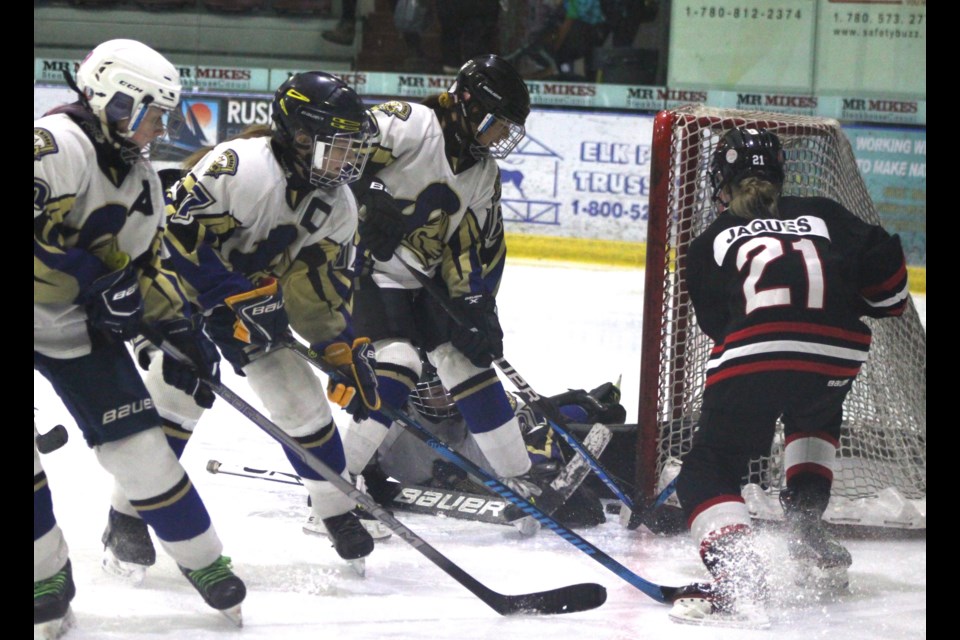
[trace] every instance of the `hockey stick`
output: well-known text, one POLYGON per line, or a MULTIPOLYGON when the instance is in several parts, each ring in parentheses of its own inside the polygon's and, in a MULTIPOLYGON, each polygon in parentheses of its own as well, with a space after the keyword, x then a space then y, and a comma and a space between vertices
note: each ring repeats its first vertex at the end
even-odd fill
MULTIPOLYGON (((510 525, 503 512, 508 503, 491 492, 481 494, 448 487, 426 486, 397 482, 399 493, 394 497, 390 506, 430 515, 445 515, 457 518, 488 523, 510 525)), ((209 460, 206 467, 208 472, 302 486, 301 477, 295 474, 235 465, 214 460, 209 460)), ((589 472, 589 468, 582 458, 577 458, 565 466, 551 484, 565 502, 582 483, 589 472)), ((611 431, 601 424, 596 424, 584 439, 584 445, 595 455, 601 455, 612 437, 611 431)))
MULTIPOLYGON (((391 514, 306 449, 300 443, 222 383, 208 378, 200 378, 211 390, 268 434, 298 456, 302 461, 367 511, 502 616, 519 613, 556 614, 578 612, 597 608, 605 602, 607 594, 604 586, 594 583, 584 583, 528 594, 506 595, 491 590, 461 568, 404 525, 391 514)), ((167 355, 185 363, 190 361, 179 349, 165 341, 164 335, 143 322, 140 328, 143 335, 167 355)))
MULTIPOLYGON (((493 358, 493 363, 506 375, 517 388, 519 394, 524 401, 545 415, 548 421, 554 429, 575 451, 587 461, 598 477, 613 493, 623 503, 632 510, 634 502, 619 487, 598 460, 588 452, 566 428, 559 426, 570 422, 549 402, 545 401, 520 375, 504 357, 493 358)), ((472 329, 471 325, 451 303, 449 298, 431 278, 406 262, 400 256, 394 256, 438 302, 457 324, 472 329)))
MULTIPOLYGON (((460 454, 438 439, 431 432, 403 413, 382 402, 380 411, 392 420, 400 422, 408 431, 451 462, 473 476, 485 486, 510 502, 586 554, 655 600, 662 603, 672 603, 674 598, 682 588, 658 585, 646 580, 634 573, 578 534, 558 522, 532 503, 519 496, 491 474, 460 454)), ((289 335, 284 344, 329 375, 332 367, 320 357, 319 353, 296 340, 289 335)))
POLYGON ((251 468, 246 466, 235 466, 212 459, 208 461, 206 468, 209 473, 237 476, 299 486, 304 486, 299 475, 284 472, 251 468))
MULTIPOLYGON (((428 487, 402 483, 398 483, 399 492, 387 506, 416 513, 435 516, 439 515, 492 524, 511 525, 503 514, 508 503, 491 493, 480 494, 467 492, 450 488, 428 487)), ((222 474, 294 485, 303 487, 300 476, 277 471, 256 469, 244 466, 233 465, 215 460, 208 460, 207 471, 213 474, 222 474)))

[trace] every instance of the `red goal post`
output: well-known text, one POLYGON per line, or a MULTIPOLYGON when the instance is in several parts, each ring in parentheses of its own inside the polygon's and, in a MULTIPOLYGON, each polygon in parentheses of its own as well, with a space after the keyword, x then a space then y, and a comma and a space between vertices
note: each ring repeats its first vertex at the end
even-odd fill
MULTIPOLYGON (((676 473, 685 453, 689 450, 700 411, 706 364, 713 342, 699 330, 685 286, 685 255, 690 242, 715 218, 708 172, 710 157, 721 134, 732 127, 752 125, 770 129, 782 139, 786 157, 784 194, 832 197, 865 221, 881 222, 857 166, 850 143, 835 119, 687 105, 658 113, 654 122, 641 355, 637 485, 646 499, 652 497, 676 473)), ((906 529, 925 529, 926 475, 926 334, 912 301, 901 318, 866 321, 875 335, 869 357, 846 400, 831 501, 824 518, 834 524, 906 529)), ((777 495, 784 484, 782 424, 778 424, 771 455, 752 461, 744 473, 744 495, 753 517, 772 521, 782 517, 777 495)))

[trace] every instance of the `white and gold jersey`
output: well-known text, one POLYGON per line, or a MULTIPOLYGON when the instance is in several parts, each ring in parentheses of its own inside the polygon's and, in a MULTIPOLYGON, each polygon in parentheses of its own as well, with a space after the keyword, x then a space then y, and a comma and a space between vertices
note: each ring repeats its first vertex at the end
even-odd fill
POLYGON ((86 312, 76 301, 95 279, 109 272, 103 261, 116 252, 127 253, 140 269, 147 318, 166 317, 181 307, 169 280, 158 284, 157 258, 164 221, 163 189, 155 169, 145 159, 131 166, 118 162, 114 149, 102 141, 96 146, 90 136, 100 137, 99 124, 88 133, 67 113, 58 113, 35 120, 35 157, 34 218, 35 222, 34 337, 35 350, 53 358, 72 358, 88 354, 91 348, 86 323, 86 312), (155 285, 163 288, 163 294, 155 295, 155 285))
MULTIPOLYGON (((380 167, 376 174, 404 212, 407 232, 399 251, 405 261, 421 265, 430 276, 440 269, 451 295, 457 297, 485 289, 495 294, 501 269, 492 266, 501 262, 504 252, 502 214, 500 210, 500 174, 495 159, 483 159, 461 173, 455 173, 447 157, 441 125, 433 110, 424 105, 393 100, 372 108, 381 132, 371 163, 380 167), (483 281, 492 270, 497 277, 483 281)), ((418 284, 400 263, 394 261, 375 262, 373 277, 378 286, 389 288, 419 288, 418 284)))
POLYGON ((206 154, 173 189, 167 232, 175 267, 186 283, 188 294, 204 309, 212 309, 230 296, 251 289, 261 276, 272 276, 279 280, 292 327, 312 343, 334 339, 348 327, 352 287, 350 267, 354 258, 357 206, 353 193, 345 186, 327 190, 310 187, 299 190, 289 188, 286 174, 271 148, 269 136, 225 141, 206 154))

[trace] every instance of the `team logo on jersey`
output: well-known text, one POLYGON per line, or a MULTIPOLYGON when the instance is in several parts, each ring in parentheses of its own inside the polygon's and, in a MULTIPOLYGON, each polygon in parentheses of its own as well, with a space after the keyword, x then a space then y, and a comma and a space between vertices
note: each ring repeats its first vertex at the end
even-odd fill
POLYGON ((236 175, 239 163, 239 158, 236 152, 231 149, 227 149, 215 159, 213 163, 204 171, 204 176, 212 177, 215 179, 223 175, 236 175))
POLYGON ((374 106, 372 110, 382 112, 396 117, 405 121, 409 118, 412 110, 409 103, 398 101, 390 101, 374 106))
POLYGON ((58 151, 58 147, 52 135, 48 130, 41 128, 35 128, 34 133, 35 155, 34 160, 37 161, 43 157, 58 151))

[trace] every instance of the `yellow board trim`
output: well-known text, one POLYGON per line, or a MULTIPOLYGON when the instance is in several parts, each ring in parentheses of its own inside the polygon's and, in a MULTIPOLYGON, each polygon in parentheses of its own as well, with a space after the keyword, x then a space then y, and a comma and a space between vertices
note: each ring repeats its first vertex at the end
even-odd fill
MULTIPOLYGON (((646 257, 646 243, 594 239, 587 239, 507 233, 506 238, 509 258, 532 260, 544 260, 554 262, 568 262, 598 265, 644 268, 646 257)), ((911 293, 926 295, 926 267, 907 266, 911 293)))

